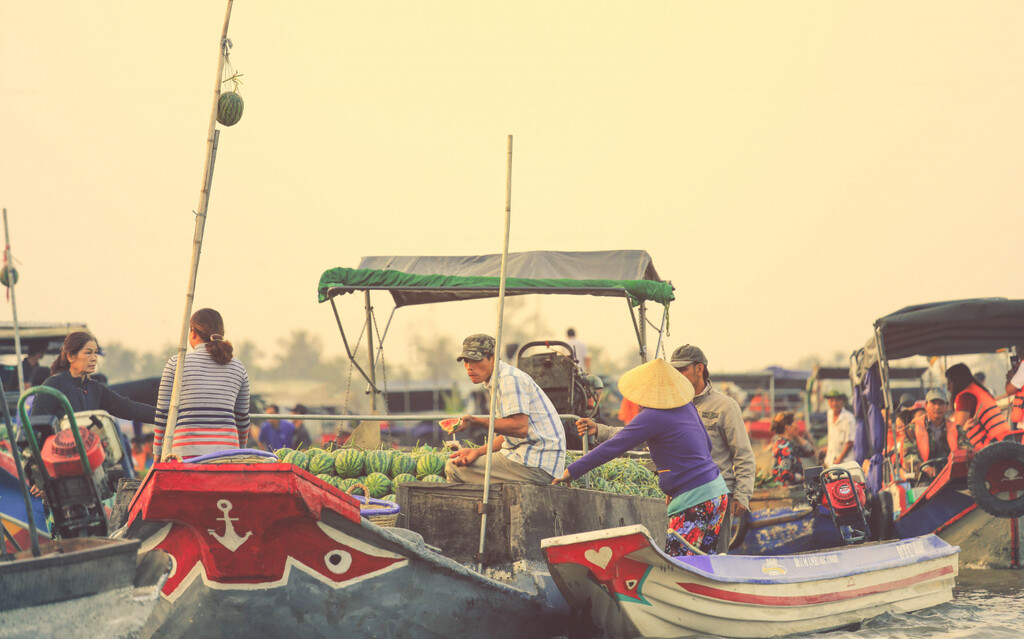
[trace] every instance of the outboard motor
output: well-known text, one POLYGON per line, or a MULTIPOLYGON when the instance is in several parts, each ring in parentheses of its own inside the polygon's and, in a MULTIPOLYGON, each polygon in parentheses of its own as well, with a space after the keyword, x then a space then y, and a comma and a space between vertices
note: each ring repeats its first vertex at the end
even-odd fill
MULTIPOLYGON (((45 492, 47 510, 53 522, 48 522, 53 538, 69 538, 89 536, 105 537, 108 533, 108 522, 103 500, 114 497, 116 481, 123 475, 119 467, 113 468, 106 443, 117 445, 120 451, 120 441, 108 442, 102 427, 91 415, 86 417, 91 425, 79 427, 70 405, 60 392, 45 386, 37 386, 25 393, 19 402, 28 448, 23 452, 27 474, 32 484, 45 492), (28 395, 39 392, 51 394, 64 403, 69 427, 48 438, 40 448, 34 431, 39 419, 29 420, 24 408, 24 400, 28 395)), ((107 419, 113 421, 108 414, 107 419)))
POLYGON ((823 470, 820 466, 806 468, 804 484, 807 498, 811 506, 830 515, 843 540, 844 545, 862 543, 868 540, 870 533, 866 512, 867 496, 863 473, 856 465, 843 464, 823 470))

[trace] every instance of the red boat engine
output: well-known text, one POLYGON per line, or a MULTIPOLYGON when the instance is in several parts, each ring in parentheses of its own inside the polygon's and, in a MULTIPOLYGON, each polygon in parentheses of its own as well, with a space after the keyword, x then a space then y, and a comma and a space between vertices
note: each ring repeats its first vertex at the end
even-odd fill
POLYGON ((830 502, 835 511, 836 517, 841 519, 852 516, 859 517, 863 506, 866 502, 864 484, 859 482, 854 483, 848 475, 836 478, 823 485, 827 495, 823 496, 821 505, 828 508, 830 502))
POLYGON ((107 457, 100 437, 88 428, 78 428, 92 475, 86 476, 72 430, 65 429, 46 439, 40 452, 45 474, 34 464, 30 464, 32 483, 45 491, 49 507, 54 516, 51 532, 62 538, 85 536, 104 536, 108 535, 106 514, 101 501, 113 497, 105 461, 107 457))
MULTIPOLYGON (((47 471, 52 477, 66 477, 85 474, 73 434, 71 430, 63 430, 46 440, 41 451, 43 461, 47 471)), ((79 428, 90 466, 94 471, 102 465, 105 457, 99 437, 86 428, 79 428)))
POLYGON ((819 508, 826 514, 830 515, 845 544, 861 543, 867 541, 871 532, 867 521, 866 510, 868 502, 868 495, 863 478, 863 474, 859 467, 834 466, 824 470, 820 467, 806 468, 804 486, 807 498, 812 507, 819 508))

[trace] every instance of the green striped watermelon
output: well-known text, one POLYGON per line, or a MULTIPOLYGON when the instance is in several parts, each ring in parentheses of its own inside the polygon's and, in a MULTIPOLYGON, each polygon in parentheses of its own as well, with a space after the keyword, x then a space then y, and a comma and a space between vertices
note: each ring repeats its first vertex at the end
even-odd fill
POLYGON ((338 451, 335 455, 335 470, 338 476, 345 478, 351 478, 358 477, 363 471, 365 453, 357 448, 345 448, 338 451))
POLYGON ((349 488, 357 482, 357 478, 336 478, 337 480, 336 486, 344 492, 347 492, 349 488))
POLYGON ((409 482, 416 481, 415 475, 408 473, 403 473, 396 476, 392 481, 393 485, 397 486, 399 484, 409 482))
POLYGON ((322 455, 328 453, 324 449, 317 447, 313 447, 306 450, 305 452, 311 457, 322 455))
POLYGON ((430 474, 421 478, 420 480, 425 482, 434 483, 447 483, 445 478, 437 474, 430 474))
POLYGON ((392 482, 385 474, 378 472, 374 472, 367 476, 364 483, 368 489, 372 498, 379 498, 391 491, 392 487, 392 482))
POLYGON ((278 458, 278 459, 283 461, 289 453, 294 452, 292 448, 283 447, 273 451, 278 458))
POLYGON ((390 450, 374 450, 366 452, 364 460, 364 467, 367 475, 374 473, 381 473, 387 475, 390 470, 392 459, 392 454, 390 450))
POLYGON ((446 460, 443 455, 432 453, 426 453, 420 457, 417 463, 416 476, 421 479, 425 476, 433 474, 438 476, 444 472, 446 460))
POLYGON ((329 476, 334 474, 335 470, 335 459, 328 454, 322 452, 321 454, 311 456, 309 463, 309 471, 316 475, 325 474, 329 476))
POLYGON ((309 466, 309 458, 307 454, 301 451, 293 451, 287 455, 283 461, 298 467, 304 470, 308 470, 309 466))
POLYGON ((390 502, 395 503, 397 502, 397 497, 394 493, 390 493, 385 495, 380 499, 390 502))
POLYGON ((234 91, 229 93, 222 93, 218 101, 217 121, 224 126, 232 126, 238 122, 242 115, 244 107, 244 102, 241 96, 234 91))
POLYGON ((329 484, 333 485, 331 482, 331 475, 327 474, 317 474, 316 477, 322 481, 323 481, 329 484))
POLYGON ((401 453, 392 459, 391 476, 396 477, 403 474, 415 474, 416 470, 416 460, 411 454, 401 453))

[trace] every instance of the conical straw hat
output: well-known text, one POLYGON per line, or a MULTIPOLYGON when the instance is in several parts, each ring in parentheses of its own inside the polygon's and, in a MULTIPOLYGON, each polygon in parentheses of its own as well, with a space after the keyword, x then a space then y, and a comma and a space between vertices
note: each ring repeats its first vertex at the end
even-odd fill
POLYGON ((682 407, 693 400, 695 392, 690 381, 663 359, 654 359, 627 372, 620 377, 618 387, 623 396, 640 406, 659 409, 682 407))

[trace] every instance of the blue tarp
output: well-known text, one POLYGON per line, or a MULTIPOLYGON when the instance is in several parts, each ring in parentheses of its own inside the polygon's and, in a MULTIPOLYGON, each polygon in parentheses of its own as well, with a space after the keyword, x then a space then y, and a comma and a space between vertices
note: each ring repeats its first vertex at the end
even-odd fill
POLYGON ((854 407, 857 427, 854 442, 854 450, 857 461, 862 464, 866 459, 870 459, 870 466, 867 478, 867 487, 876 494, 881 488, 883 483, 882 470, 883 454, 886 442, 886 432, 881 409, 882 397, 879 371, 877 366, 868 370, 854 391, 854 407))

